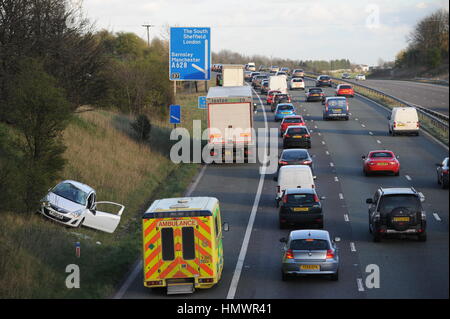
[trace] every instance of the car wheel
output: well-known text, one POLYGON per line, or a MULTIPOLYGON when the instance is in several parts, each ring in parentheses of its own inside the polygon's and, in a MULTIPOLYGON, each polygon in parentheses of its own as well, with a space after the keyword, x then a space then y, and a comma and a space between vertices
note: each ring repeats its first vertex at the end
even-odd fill
POLYGON ((423 234, 418 235, 418 240, 422 242, 425 242, 427 239, 427 234, 425 233, 421 233, 423 234))
POLYGON ((381 242, 381 236, 378 234, 373 234, 373 242, 381 242))
POLYGON ((338 281, 339 279, 339 271, 336 271, 336 273, 332 275, 331 276, 331 280, 334 281, 338 281))

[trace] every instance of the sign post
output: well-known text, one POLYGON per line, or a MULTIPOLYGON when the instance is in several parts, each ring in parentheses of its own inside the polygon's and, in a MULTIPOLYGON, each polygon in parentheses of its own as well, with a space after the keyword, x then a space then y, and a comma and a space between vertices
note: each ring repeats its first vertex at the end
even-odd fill
POLYGON ((211 60, 211 52, 210 39, 211 31, 209 27, 170 27, 170 34, 169 67, 169 78, 173 81, 195 81, 199 80, 206 81, 210 80, 211 74, 210 62, 211 60))
POLYGON ((170 115, 169 122, 170 124, 174 124, 174 128, 176 128, 176 124, 180 124, 181 122, 181 106, 179 105, 170 105, 170 115))
POLYGON ((207 109, 206 96, 199 96, 198 99, 198 108, 201 109, 207 109))

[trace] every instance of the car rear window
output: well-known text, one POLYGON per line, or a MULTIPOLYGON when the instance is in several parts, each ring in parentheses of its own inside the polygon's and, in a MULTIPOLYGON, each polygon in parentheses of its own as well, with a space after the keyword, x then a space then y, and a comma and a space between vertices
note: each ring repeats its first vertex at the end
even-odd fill
POLYGON ((315 201, 314 194, 291 194, 287 195, 287 204, 298 205, 312 204, 316 202, 315 201))
POLYGON ((301 123, 303 122, 302 118, 285 118, 283 122, 286 123, 301 123))
POLYGON ((353 88, 349 85, 342 85, 338 88, 341 89, 351 89, 353 88))
POLYGON ((282 156, 281 157, 282 160, 303 160, 308 158, 309 157, 307 152, 305 151, 290 151, 286 152, 283 152, 282 156))
POLYGON ((299 78, 295 78, 294 80, 293 78, 293 82, 303 82, 303 79, 299 78))
POLYGON ((306 134, 308 133, 306 128, 303 128, 300 127, 296 128, 288 128, 288 133, 291 134, 306 134))
POLYGON ((321 78, 320 76, 320 80, 330 80, 330 77, 326 76, 322 76, 321 78))
POLYGON ((278 108, 278 110, 292 110, 294 107, 291 105, 279 105, 278 108))
POLYGON ((310 89, 309 92, 314 93, 321 93, 324 92, 320 89, 310 89))
POLYGON ((340 100, 334 99, 333 99, 328 101, 328 106, 332 108, 335 107, 346 107, 346 101, 341 99, 340 100))
POLYGON ((292 240, 290 243, 290 249, 295 250, 326 250, 330 249, 328 241, 319 239, 295 239, 297 240, 292 240))
POLYGON ((392 153, 386 152, 376 152, 371 154, 370 158, 391 158, 393 157, 392 153))
POLYGON ((420 200, 417 196, 413 195, 403 194, 397 195, 386 195, 381 198, 379 206, 379 210, 381 214, 385 214, 391 212, 394 208, 404 207, 414 212, 421 210, 421 205, 420 200))
POLYGON ((278 93, 280 93, 280 91, 273 91, 269 93, 269 96, 273 96, 278 93))

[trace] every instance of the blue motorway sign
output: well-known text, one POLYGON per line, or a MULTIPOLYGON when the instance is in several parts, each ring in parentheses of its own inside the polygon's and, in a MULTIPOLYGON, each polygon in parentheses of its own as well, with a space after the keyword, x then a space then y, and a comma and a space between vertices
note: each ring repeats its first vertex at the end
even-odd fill
POLYGON ((170 31, 169 72, 170 80, 210 80, 211 74, 210 61, 211 63, 211 43, 210 39, 211 31, 209 27, 171 27, 170 31))
POLYGON ((207 109, 206 96, 199 96, 198 99, 198 108, 201 109, 207 109))
POLYGON ((170 124, 180 124, 181 122, 181 106, 179 105, 170 105, 170 124))

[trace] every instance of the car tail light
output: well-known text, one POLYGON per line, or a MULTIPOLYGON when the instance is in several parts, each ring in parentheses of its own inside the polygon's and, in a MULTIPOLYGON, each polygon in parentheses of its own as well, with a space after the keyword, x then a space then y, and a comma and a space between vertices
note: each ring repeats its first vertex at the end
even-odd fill
POLYGON ((198 280, 200 281, 198 282, 203 283, 210 283, 214 282, 214 278, 203 278, 198 280))
POLYGON ((291 249, 288 249, 285 254, 285 258, 288 259, 294 259, 294 255, 291 249))
POLYGON ((417 122, 416 125, 417 128, 421 127, 420 126, 419 122, 417 122))
POLYGON ((283 196, 283 200, 282 198, 283 203, 287 203, 287 195, 283 196))
POLYGON ((277 193, 281 192, 280 191, 280 186, 277 186, 277 193))
POLYGON ((335 258, 335 254, 334 254, 333 250, 327 250, 326 260, 327 259, 333 259, 335 258))
POLYGON ((447 169, 443 170, 442 171, 443 174, 448 174, 449 172, 449 170, 447 169))
POLYGON ((328 112, 328 105, 325 106, 325 111, 328 112))
POLYGON ((288 134, 283 135, 287 138, 290 138, 292 136, 288 134))
POLYGON ((397 123, 394 121, 393 126, 395 129, 396 127, 397 123))
POLYGON ((347 102, 346 106, 346 110, 348 113, 349 109, 349 106, 347 102))
POLYGON ((314 198, 314 200, 317 204, 319 201, 319 199, 317 195, 315 193, 314 198))
POLYGON ((288 164, 288 162, 284 161, 279 161, 279 164, 284 165, 288 164))
POLYGON ((306 137, 310 137, 310 135, 308 134, 306 134, 302 136, 306 137))
POLYGON ((163 283, 163 281, 150 281, 149 280, 148 285, 162 285, 163 283))
POLYGON ((395 165, 397 163, 394 161, 389 162, 390 165, 395 165))
POLYGON ((312 161, 308 160, 302 162, 307 165, 312 163, 312 161))

